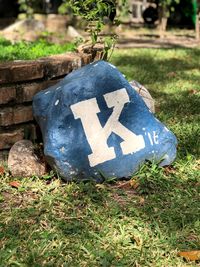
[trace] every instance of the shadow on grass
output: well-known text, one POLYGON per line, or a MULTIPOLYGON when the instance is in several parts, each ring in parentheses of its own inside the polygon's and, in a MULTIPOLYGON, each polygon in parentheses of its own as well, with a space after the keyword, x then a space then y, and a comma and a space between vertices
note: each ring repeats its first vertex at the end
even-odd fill
MULTIPOLYGON (((148 84, 152 82, 158 82, 167 83, 171 81, 173 77, 170 77, 170 73, 176 74, 176 72, 181 72, 189 70, 198 69, 200 68, 200 63, 199 59, 200 55, 200 49, 185 49, 187 48, 182 49, 178 48, 178 49, 174 48, 173 50, 169 49, 150 49, 151 53, 148 52, 148 49, 143 49, 144 53, 137 53, 137 49, 131 49, 132 53, 130 52, 125 54, 125 53, 120 54, 120 49, 117 56, 114 55, 112 59, 113 64, 119 67, 119 69, 125 69, 127 76, 133 76, 132 78, 142 82, 145 84, 148 84), (168 58, 165 56, 164 52, 173 51, 173 55, 168 58), (186 53, 186 55, 181 57, 175 52, 182 51, 186 53), (137 75, 138 77, 134 76, 137 75)), ((184 75, 180 78, 184 80, 184 75)))
MULTIPOLYGON (((188 44, 184 41, 183 40, 181 44, 181 40, 174 40, 174 42, 166 40, 160 40, 160 36, 155 34, 156 35, 147 34, 143 34, 139 36, 141 37, 135 38, 131 38, 119 39, 117 43, 120 45, 120 48, 124 48, 129 49, 133 48, 137 46, 137 48, 161 48, 159 47, 170 49, 177 48, 181 49, 182 47, 183 49, 188 47, 188 44), (149 37, 149 39, 144 39, 144 37, 149 37)), ((196 40, 190 36, 190 40, 191 44, 190 44, 191 46, 193 41, 194 42, 197 44, 196 40)))
POLYGON ((193 155, 197 158, 200 157, 200 127, 199 129, 200 121, 200 96, 199 98, 200 92, 198 94, 190 94, 190 92, 179 92, 171 94, 167 94, 159 92, 155 90, 151 90, 153 95, 156 100, 159 112, 155 116, 165 123, 170 126, 177 136, 179 145, 178 146, 179 157, 184 157, 188 153, 193 155))
MULTIPOLYGON (((74 194, 68 195, 65 200, 64 195, 47 195, 38 205, 34 201, 29 203, 29 207, 15 209, 6 219, 7 223, 1 221, 1 230, 0 239, 2 243, 6 243, 0 257, 1 264, 11 263, 3 266, 12 266, 12 264, 23 264, 31 266, 51 266, 66 263, 66 266, 78 266, 83 262, 87 262, 87 266, 102 266, 103 262, 106 262, 105 266, 129 266, 131 262, 137 261, 143 263, 139 251, 134 249, 127 250, 127 245, 123 245, 123 240, 116 244, 115 237, 120 233, 116 225, 121 225, 122 228, 140 229, 144 242, 143 252, 146 256, 145 263, 152 264, 152 253, 160 253, 170 254, 172 250, 199 249, 200 224, 199 215, 200 188, 197 184, 197 177, 187 181, 181 180, 174 176, 164 177, 159 170, 155 173, 146 169, 146 176, 140 179, 140 185, 136 192, 132 189, 127 190, 115 188, 106 184, 104 189, 99 190, 95 185, 90 183, 80 185, 75 198, 74 194), (136 198, 142 196, 145 200, 143 204, 136 203, 136 198), (116 194, 126 200, 123 204, 116 199, 116 194), (143 238, 143 232, 148 232, 148 236, 143 238), (119 260, 119 253, 125 254, 119 260), (111 232, 111 240, 106 236, 111 232), (63 207, 61 202, 66 203, 63 207), (50 202, 46 200, 52 198, 50 202), (162 247, 161 252, 158 251, 162 247)), ((127 231, 125 241, 131 244, 133 232, 127 231)))
POLYGON ((153 50, 149 53, 147 48, 143 53, 137 53, 138 49, 133 49, 132 53, 119 53, 113 57, 112 61, 121 71, 125 73, 129 79, 134 79, 150 88, 150 92, 156 101, 157 110, 156 115, 165 123, 170 124, 169 125, 178 137, 180 151, 182 151, 184 156, 188 153, 195 155, 196 157, 200 156, 200 130, 198 126, 200 123, 200 78, 198 70, 200 69, 200 63, 199 59, 200 55, 200 49, 178 49, 178 52, 182 51, 185 55, 176 54, 176 49, 172 50, 164 49, 157 49, 153 50), (166 58, 165 53, 169 51, 172 53, 169 58, 166 58), (187 89, 182 86, 188 86, 188 89, 187 89), (190 74, 187 73, 188 70, 190 74))
MULTIPOLYGON (((134 190, 131 186, 127 189, 105 184, 97 186, 93 183, 65 185, 48 191, 48 184, 43 182, 43 189, 39 188, 36 193, 38 197, 21 204, 16 199, 24 198, 27 192, 11 192, 9 197, 2 200, 3 206, 0 205, 0 245, 1 249, 0 258, 0 266, 42 266, 161 266, 182 266, 177 264, 177 259, 175 254, 177 250, 191 250, 200 248, 200 189, 199 166, 195 165, 192 156, 199 156, 199 130, 198 121, 199 99, 197 95, 179 91, 170 93, 154 90, 153 94, 160 102, 160 109, 159 118, 168 121, 179 139, 179 160, 175 164, 175 168, 165 170, 151 166, 146 166, 133 177, 139 181, 139 187, 134 190), (133 236, 136 230, 143 242, 142 251, 134 243, 133 236), (163 263, 165 257, 169 260, 168 264, 163 263)), ((155 83, 168 84, 172 80, 165 74, 172 71, 176 72, 195 69, 200 67, 200 63, 196 62, 200 54, 200 50, 188 50, 188 59, 179 59, 175 58, 164 60, 157 58, 152 55, 140 57, 123 55, 113 60, 114 64, 123 67, 127 64, 128 75, 132 76, 134 70, 139 78, 133 77, 143 83, 151 84, 155 83)), ((30 190, 28 181, 26 191, 30 190)))

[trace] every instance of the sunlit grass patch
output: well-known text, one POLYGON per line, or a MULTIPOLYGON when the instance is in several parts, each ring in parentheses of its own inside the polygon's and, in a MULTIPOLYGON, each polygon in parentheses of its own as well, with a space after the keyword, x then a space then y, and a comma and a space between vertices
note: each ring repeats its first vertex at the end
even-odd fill
POLYGON ((33 60, 38 58, 56 54, 58 54, 70 51, 75 51, 76 46, 72 43, 67 43, 62 45, 50 43, 42 39, 34 42, 27 42, 23 41, 17 42, 13 44, 10 41, 0 38, 0 62, 2 61, 19 60, 33 60))
POLYGON ((131 182, 125 181, 106 181, 102 184, 89 183, 64 183, 52 173, 48 176, 39 179, 37 177, 17 179, 21 186, 15 188, 10 186, 10 182, 16 179, 11 177, 6 173, 2 175, 0 189, 0 266, 85 266, 90 267, 103 266, 168 267, 199 266, 199 262, 185 262, 182 258, 177 256, 178 251, 200 250, 200 146, 199 142, 200 138, 200 99, 199 93, 200 87, 198 70, 200 69, 200 49, 133 49, 115 51, 112 61, 130 80, 135 79, 148 88, 156 101, 156 116, 170 128, 176 135, 179 143, 177 158, 171 167, 164 168, 148 163, 133 175, 131 182))

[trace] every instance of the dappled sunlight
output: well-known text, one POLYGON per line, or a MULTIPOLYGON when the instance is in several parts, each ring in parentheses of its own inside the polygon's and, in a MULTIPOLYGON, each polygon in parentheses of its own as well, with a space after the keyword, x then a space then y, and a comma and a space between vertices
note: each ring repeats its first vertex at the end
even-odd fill
POLYGON ((158 258, 163 263, 181 265, 181 259, 177 258, 176 251, 184 249, 197 249, 199 244, 199 191, 197 174, 193 173, 192 179, 187 177, 187 172, 192 166, 192 159, 188 157, 189 163, 185 170, 182 164, 175 164, 174 169, 164 170, 153 165, 146 165, 135 176, 138 182, 138 186, 135 190, 130 183, 128 187, 118 186, 114 183, 110 184, 106 182, 100 186, 91 183, 79 184, 58 184, 55 179, 50 180, 48 184, 43 180, 36 178, 22 181, 24 191, 13 194, 15 190, 7 189, 12 198, 10 198, 10 210, 1 210, 1 245, 5 248, 0 257, 2 263, 6 260, 11 265, 15 262, 32 266, 50 264, 59 264, 65 262, 72 266, 84 266, 84 262, 93 266, 100 266, 105 260, 108 264, 125 266, 135 262, 142 264, 148 263, 154 266, 159 266, 158 258), (25 197, 28 192, 32 191, 28 185, 34 181, 34 189, 42 187, 37 193, 37 197, 19 207, 12 205, 12 200, 25 197), (126 200, 126 204, 116 201, 116 196, 126 200), (17 254, 10 254, 11 250, 17 250, 17 254))
MULTIPOLYGON (((5 266, 79 266, 83 267, 88 266, 151 266, 155 267, 166 266, 186 266, 185 262, 176 253, 185 250, 198 250, 200 245, 200 179, 199 175, 200 165, 200 144, 199 115, 200 111, 199 94, 200 87, 198 70, 200 66, 199 58, 200 50, 196 49, 132 49, 130 50, 119 50, 114 53, 111 61, 131 80, 135 79, 146 86, 154 97, 156 102, 156 116, 170 128, 176 134, 178 141, 178 154, 175 163, 171 166, 163 168, 148 162, 139 169, 133 176, 131 181, 116 181, 105 176, 103 184, 96 184, 92 182, 80 183, 65 183, 52 173, 42 178, 35 177, 29 178, 12 178, 7 171, 1 175, 0 202, 0 246, 3 250, 0 254, 0 265, 5 266), (18 180, 19 186, 15 189, 9 182, 18 180)), ((198 266, 194 263, 187 263, 187 266, 198 266)))
POLYGON ((200 115, 200 102, 199 98, 200 94, 200 78, 199 74, 200 64, 199 58, 200 54, 200 49, 132 49, 130 50, 119 50, 113 55, 112 62, 117 65, 122 72, 125 73, 129 80, 135 79, 148 88, 155 100, 156 106, 156 116, 174 131, 177 136, 179 143, 178 152, 180 152, 182 156, 191 153, 198 157, 200 156, 200 146, 199 142, 200 138, 200 132, 198 126, 200 122, 199 113, 200 115))

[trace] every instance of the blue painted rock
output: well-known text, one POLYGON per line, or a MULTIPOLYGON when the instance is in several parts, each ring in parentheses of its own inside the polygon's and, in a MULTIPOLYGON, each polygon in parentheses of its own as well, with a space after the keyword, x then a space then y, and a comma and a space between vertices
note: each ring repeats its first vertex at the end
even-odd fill
POLYGON ((44 149, 44 153, 49 164, 55 170, 66 180, 70 180, 93 179, 100 182, 103 173, 107 177, 114 177, 118 178, 129 177, 134 173, 145 160, 160 162, 161 165, 168 165, 175 159, 177 140, 173 133, 166 128, 162 123, 155 118, 139 94, 132 87, 120 72, 112 65, 103 61, 98 61, 83 67, 69 74, 61 81, 58 84, 36 94, 33 101, 33 111, 36 119, 40 126, 43 135, 44 149))

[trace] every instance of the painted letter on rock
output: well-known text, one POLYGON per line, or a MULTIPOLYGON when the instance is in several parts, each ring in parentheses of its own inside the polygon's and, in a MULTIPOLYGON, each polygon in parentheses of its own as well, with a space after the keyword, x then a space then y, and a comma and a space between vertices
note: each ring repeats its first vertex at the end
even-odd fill
POLYGON ((120 143, 123 155, 134 153, 144 148, 145 144, 143 136, 135 134, 123 125, 121 123, 119 120, 120 115, 126 103, 130 102, 128 94, 125 88, 109 93, 104 95, 104 98, 108 107, 113 108, 113 112, 107 121, 104 127, 102 127, 97 115, 100 111, 96 98, 94 98, 80 102, 71 106, 72 111, 74 115, 75 119, 81 119, 81 120, 85 134, 92 151, 92 154, 88 155, 90 166, 93 167, 99 164, 107 161, 116 158, 116 155, 113 147, 108 147, 107 141, 112 132, 116 134, 124 140, 121 144, 120 143), (90 126, 92 121, 92 127, 90 126))

